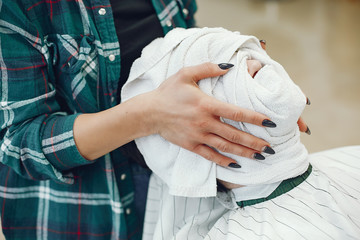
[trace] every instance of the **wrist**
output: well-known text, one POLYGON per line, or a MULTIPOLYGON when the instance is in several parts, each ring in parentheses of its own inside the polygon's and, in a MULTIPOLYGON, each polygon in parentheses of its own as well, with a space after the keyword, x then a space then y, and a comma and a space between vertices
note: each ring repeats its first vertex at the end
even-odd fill
POLYGON ((143 137, 155 133, 154 129, 152 126, 149 116, 152 110, 149 100, 145 94, 129 99, 129 100, 114 107, 101 112, 81 115, 75 120, 74 127, 74 137, 77 148, 83 157, 89 160, 93 160, 137 138, 143 137))
POLYGON ((153 100, 155 95, 151 92, 141 94, 130 99, 118 105, 121 109, 119 112, 120 115, 125 114, 125 119, 126 117, 128 122, 132 123, 132 127, 135 128, 132 139, 143 137, 157 133, 156 126, 156 122, 154 119, 155 110, 153 100))

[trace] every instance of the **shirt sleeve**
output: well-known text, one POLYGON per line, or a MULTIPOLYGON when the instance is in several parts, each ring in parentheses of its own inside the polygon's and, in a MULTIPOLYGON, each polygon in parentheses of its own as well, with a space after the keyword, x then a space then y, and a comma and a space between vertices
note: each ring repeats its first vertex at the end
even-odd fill
POLYGON ((0 162, 10 167, 23 177, 35 180, 53 179, 69 184, 73 183, 73 176, 70 169, 82 165, 92 163, 81 156, 76 147, 73 135, 73 124, 78 115, 66 113, 61 107, 57 99, 56 79, 52 77, 50 57, 51 53, 38 29, 29 22, 16 5, 8 1, 9 4, 0 5, 0 91, 1 102, 0 107, 1 143, 0 162))

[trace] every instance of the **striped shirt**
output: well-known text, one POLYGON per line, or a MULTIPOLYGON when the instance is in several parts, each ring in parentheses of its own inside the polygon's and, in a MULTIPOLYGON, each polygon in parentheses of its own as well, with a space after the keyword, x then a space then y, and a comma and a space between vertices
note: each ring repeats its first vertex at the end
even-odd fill
POLYGON ((150 178, 149 190, 143 235, 143 240, 231 240, 312 240, 316 239, 323 240, 360 240, 360 193, 359 189, 360 175, 360 146, 348 146, 310 154, 309 159, 312 166, 302 176, 284 181, 281 187, 266 198, 246 201, 242 204, 236 203, 232 191, 225 193, 218 193, 217 197, 185 197, 170 195, 168 185, 155 174, 150 178))
MULTIPOLYGON (((119 103, 117 88, 120 71, 120 48, 116 34, 109 0, 17 0, 0 0, 0 123, 1 127, 0 176, 0 205, 2 228, 5 236, 9 239, 140 239, 142 230, 134 210, 134 190, 128 161, 118 149, 91 163, 79 154, 73 138, 73 122, 80 113, 91 113, 107 109, 119 103)), ((194 24, 193 15, 197 7, 193 0, 153 0, 153 5, 165 34, 175 26, 188 27, 194 24)))

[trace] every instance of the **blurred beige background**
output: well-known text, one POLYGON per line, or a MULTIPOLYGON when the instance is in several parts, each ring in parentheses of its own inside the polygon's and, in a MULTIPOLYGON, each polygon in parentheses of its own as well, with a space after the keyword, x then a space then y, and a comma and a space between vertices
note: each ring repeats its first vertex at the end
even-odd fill
POLYGON ((310 152, 348 145, 360 145, 360 139, 360 4, 360 0, 231 0, 198 0, 197 26, 222 27, 249 35, 254 35, 267 41, 267 51, 270 56, 282 64, 296 83, 301 87, 303 91, 311 100, 311 105, 307 107, 303 115, 313 135, 302 134, 302 140, 310 152))
MULTIPOLYGON (((302 135, 302 139, 310 152, 320 151, 325 149, 349 145, 360 145, 360 139, 360 4, 360 0, 220 0, 198 0, 198 6, 197 21, 199 26, 222 27, 249 35, 254 35, 267 41, 267 50, 270 56, 282 64, 296 83, 300 86, 310 99, 312 103, 305 111, 303 115, 312 132, 312 136, 302 135)), ((0 240, 4 239, 0 230, 0 240)))

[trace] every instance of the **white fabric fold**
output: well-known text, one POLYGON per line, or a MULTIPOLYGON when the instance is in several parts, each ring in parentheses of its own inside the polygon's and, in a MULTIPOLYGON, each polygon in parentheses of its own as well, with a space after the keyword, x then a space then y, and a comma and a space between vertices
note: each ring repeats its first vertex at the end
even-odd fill
POLYGON ((156 39, 143 50, 141 57, 134 62, 127 82, 124 86, 121 94, 122 102, 143 93, 156 89, 162 82, 182 68, 207 62, 220 63, 231 63, 235 66, 224 76, 205 79, 199 82, 200 89, 209 95, 222 101, 265 114, 277 124, 277 128, 265 128, 246 123, 232 121, 228 119, 221 119, 226 123, 268 141, 277 154, 272 155, 265 155, 266 159, 261 161, 242 157, 226 153, 222 153, 236 160, 242 167, 238 169, 220 167, 196 154, 186 150, 165 140, 159 135, 153 135, 141 138, 135 140, 148 165, 169 187, 170 194, 179 196, 196 197, 203 197, 216 196, 216 178, 235 183, 248 186, 269 185, 302 174, 308 167, 307 151, 300 141, 299 131, 297 121, 306 104, 306 98, 297 85, 295 85, 281 65, 271 59, 261 47, 257 38, 226 30, 222 28, 205 28, 183 29, 179 28, 171 31, 164 38, 156 39), (254 80, 248 73, 246 59, 255 59, 260 61, 264 67, 256 74, 254 80))

